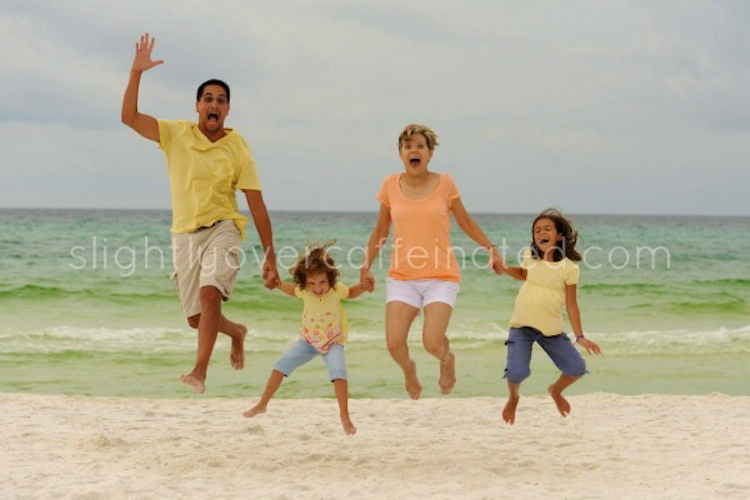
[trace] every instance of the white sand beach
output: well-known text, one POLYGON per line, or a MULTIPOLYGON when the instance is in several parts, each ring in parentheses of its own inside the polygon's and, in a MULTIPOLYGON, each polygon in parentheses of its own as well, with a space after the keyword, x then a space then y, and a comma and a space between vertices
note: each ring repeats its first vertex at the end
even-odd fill
POLYGON ((501 419, 503 399, 351 400, 350 409, 359 434, 349 438, 342 433, 334 400, 273 400, 266 414, 250 420, 240 416, 254 399, 149 400, 13 394, 1 394, 0 457, 2 464, 0 498, 76 498, 91 499, 172 498, 224 498, 283 499, 314 498, 530 499, 627 498, 748 498, 750 494, 750 396, 621 396, 602 393, 569 397, 574 411, 566 420, 558 415, 551 400, 540 396, 522 398, 514 427, 506 426, 501 419))

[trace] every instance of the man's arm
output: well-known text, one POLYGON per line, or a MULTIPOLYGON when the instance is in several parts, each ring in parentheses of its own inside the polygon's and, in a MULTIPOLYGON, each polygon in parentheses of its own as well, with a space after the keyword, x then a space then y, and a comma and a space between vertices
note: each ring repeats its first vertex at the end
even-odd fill
POLYGON ((262 245, 264 250, 265 258, 263 269, 263 278, 266 283, 266 287, 272 288, 278 284, 278 273, 276 265, 276 258, 273 244, 272 225, 260 190, 242 190, 245 194, 249 209, 251 213, 262 245))
POLYGON ((151 54, 154 47, 155 38, 149 39, 148 32, 141 37, 140 42, 136 44, 135 57, 131 69, 129 82, 124 94, 121 115, 121 121, 146 138, 158 142, 160 141, 158 122, 154 117, 145 114, 139 113, 137 107, 139 86, 142 73, 164 62, 163 60, 152 61, 151 54))

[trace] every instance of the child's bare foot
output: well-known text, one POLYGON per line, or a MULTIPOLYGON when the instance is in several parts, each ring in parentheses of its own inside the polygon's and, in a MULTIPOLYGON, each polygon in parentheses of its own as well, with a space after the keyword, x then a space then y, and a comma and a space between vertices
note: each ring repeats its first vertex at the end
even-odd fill
POLYGON ((516 396, 510 396, 507 401, 502 414, 503 419, 507 424, 512 425, 514 424, 516 411, 518 403, 520 398, 516 396))
POLYGON ((233 369, 238 370, 242 370, 244 367, 245 356, 244 351, 244 341, 247 334, 247 328, 245 325, 237 324, 240 336, 232 337, 232 344, 230 358, 230 364, 233 369))
POLYGON ((192 373, 186 376, 182 374, 180 376, 180 380, 185 384, 191 387, 193 391, 199 394, 203 394, 205 391, 205 379, 201 379, 192 373))
POLYGON ((347 435, 352 435, 356 434, 356 428, 351 421, 348 415, 344 416, 342 415, 341 417, 341 421, 344 432, 347 435))
POLYGON ((266 405, 256 404, 255 406, 248 410, 243 413, 243 416, 249 418, 262 414, 266 412, 266 405))
POLYGON ((557 391, 555 388, 555 384, 548 387, 548 391, 555 403, 562 417, 566 417, 571 411, 571 407, 568 401, 563 397, 561 392, 557 391))
POLYGON ((449 360, 445 362, 440 361, 440 375, 439 384, 442 394, 447 395, 451 393, 456 383, 455 366, 455 357, 453 353, 450 353, 449 360))
POLYGON ((412 400, 418 400, 421 394, 422 388, 418 380, 416 368, 416 362, 412 360, 410 362, 410 369, 405 372, 405 386, 408 393, 412 400))

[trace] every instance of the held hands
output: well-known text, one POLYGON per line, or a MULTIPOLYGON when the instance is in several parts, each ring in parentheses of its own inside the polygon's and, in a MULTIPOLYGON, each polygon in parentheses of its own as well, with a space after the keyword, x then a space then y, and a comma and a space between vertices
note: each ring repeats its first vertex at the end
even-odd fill
POLYGON ((163 59, 155 61, 151 59, 151 55, 155 42, 155 38, 148 39, 150 34, 146 33, 140 37, 140 42, 136 44, 135 56, 131 70, 131 71, 142 72, 149 70, 153 67, 164 63, 163 59))
POLYGON ((585 348, 588 354, 600 354, 601 352, 600 348, 598 344, 586 338, 578 338, 577 341, 578 344, 585 348))
POLYGON ((280 281, 275 261, 273 261, 266 259, 263 266, 263 272, 262 277, 265 283, 265 287, 270 290, 271 290, 280 286, 280 281))
POLYGON ((373 275, 369 269, 362 267, 360 271, 360 284, 364 289, 366 291, 372 293, 375 287, 375 280, 373 275))
POLYGON ((497 275, 502 275, 505 271, 506 265, 502 258, 498 252, 495 246, 491 246, 489 252, 489 265, 497 275))

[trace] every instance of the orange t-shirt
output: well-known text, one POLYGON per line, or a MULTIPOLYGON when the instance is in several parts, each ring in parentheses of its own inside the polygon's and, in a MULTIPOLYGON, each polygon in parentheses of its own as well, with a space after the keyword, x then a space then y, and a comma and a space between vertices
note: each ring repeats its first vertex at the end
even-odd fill
POLYGON ((461 196, 450 174, 441 174, 438 186, 428 195, 415 199, 409 198, 402 192, 399 181, 401 174, 391 174, 384 180, 376 199, 389 208, 394 230, 391 264, 388 276, 398 280, 409 280, 430 279, 460 282, 460 269, 450 244, 450 210, 453 201, 461 196))

